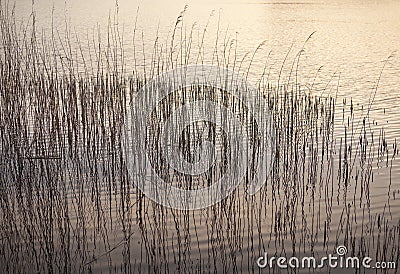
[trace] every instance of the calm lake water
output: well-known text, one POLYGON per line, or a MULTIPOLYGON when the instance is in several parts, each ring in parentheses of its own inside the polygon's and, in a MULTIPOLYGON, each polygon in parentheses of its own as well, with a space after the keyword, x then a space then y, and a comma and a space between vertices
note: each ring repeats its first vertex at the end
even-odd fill
MULTIPOLYGON (((53 24, 60 33, 64 33, 67 21, 73 36, 77 35, 85 44, 88 39, 93 39, 93 33, 97 33, 97 25, 101 30, 105 41, 109 16, 114 17, 116 2, 119 7, 119 26, 123 29, 126 54, 125 59, 128 67, 133 64, 133 54, 132 41, 134 25, 137 17, 137 44, 142 44, 142 35, 148 58, 157 36, 162 43, 170 37, 179 13, 188 5, 184 18, 186 31, 189 32, 195 22, 195 35, 201 35, 208 21, 208 28, 205 38, 206 52, 212 53, 219 28, 219 41, 237 39, 238 43, 238 56, 253 52, 262 41, 266 43, 255 57, 253 66, 256 80, 267 61, 271 81, 276 82, 282 65, 287 55, 281 79, 286 79, 296 57, 309 35, 313 33, 312 37, 306 44, 298 68, 300 83, 310 86, 314 82, 316 90, 334 90, 338 86, 339 95, 353 98, 358 104, 366 104, 370 100, 385 61, 388 57, 392 56, 383 71, 372 112, 380 125, 394 131, 399 102, 400 58, 398 53, 400 41, 400 22, 398 18, 400 3, 396 1, 172 1, 172 3, 163 1, 103 1, 99 4, 95 1, 49 1, 37 0, 34 7, 37 17, 37 25, 44 28, 49 34, 52 23, 52 13, 54 20, 53 24)), ((19 18, 27 19, 32 9, 31 1, 23 0, 17 2, 15 10, 19 18)))
MULTIPOLYGON (((254 56, 249 78, 255 85, 266 67, 269 74, 268 80, 272 85, 296 79, 304 92, 322 98, 330 96, 337 97, 335 120, 334 147, 330 149, 332 158, 314 167, 310 166, 296 178, 282 175, 278 184, 251 198, 241 192, 214 207, 202 210, 188 212, 163 208, 145 199, 137 199, 138 195, 133 186, 126 188, 109 169, 112 155, 100 155, 99 174, 98 200, 94 199, 93 188, 89 187, 95 179, 81 170, 82 163, 66 160, 69 171, 61 177, 70 183, 67 197, 70 201, 70 250, 68 250, 71 272, 181 272, 186 273, 259 272, 255 260, 264 253, 293 256, 313 255, 318 258, 330 253, 334 255, 337 245, 346 245, 350 253, 356 256, 370 256, 375 260, 399 262, 400 182, 400 160, 392 155, 400 134, 400 1, 268 1, 248 0, 226 1, 147 1, 119 0, 118 5, 118 25, 124 37, 125 61, 129 75, 136 61, 143 70, 143 50, 149 61, 156 38, 168 46, 178 16, 187 3, 182 33, 189 33, 193 25, 195 41, 193 47, 195 52, 206 27, 204 42, 205 62, 215 61, 213 54, 216 42, 219 49, 234 39, 237 43, 237 59, 252 54, 259 44, 264 43, 254 56), (362 152, 359 135, 363 130, 362 119, 367 116, 370 124, 366 132, 367 139, 374 144, 372 151, 362 152), (351 178, 349 186, 342 179, 346 170, 342 162, 344 157, 349 157, 351 178), (136 19, 136 45, 140 53, 134 57, 133 34, 136 19), (345 131, 353 137, 345 144, 345 131), (369 159, 373 159, 369 167, 363 165, 369 159), (101 202, 102 213, 95 212, 101 202), (367 155, 364 160, 359 160, 363 152, 367 155), (380 150, 382 144, 389 151, 380 150)), ((58 1, 36 0, 34 4, 38 29, 50 36, 52 24, 60 36, 64 36, 68 24, 72 39, 78 39, 84 44, 96 38, 98 29, 103 42, 107 41, 107 24, 115 17, 116 1, 58 1)), ((32 9, 31 1, 21 0, 14 5, 18 20, 26 22, 32 9)), ((308 148, 307 159, 319 157, 324 140, 311 139, 319 148, 308 148)), ((56 260, 62 260, 64 242, 54 237, 56 260)), ((29 256, 39 262, 41 252, 39 247, 38 255, 32 251, 29 256)), ((343 270, 332 269, 332 273, 343 273, 343 270)), ((40 245, 40 237, 33 242, 40 245)))

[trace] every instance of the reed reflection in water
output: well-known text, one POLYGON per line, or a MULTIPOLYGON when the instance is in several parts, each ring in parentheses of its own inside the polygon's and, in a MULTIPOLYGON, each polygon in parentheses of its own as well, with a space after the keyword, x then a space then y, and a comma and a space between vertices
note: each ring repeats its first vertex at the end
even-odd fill
MULTIPOLYGON (((178 17, 171 40, 164 45, 156 42, 153 54, 136 50, 137 58, 148 58, 149 67, 136 65, 133 74, 127 73, 124 58, 123 36, 116 24, 109 24, 109 41, 103 44, 99 36, 87 42, 87 47, 67 36, 43 35, 30 25, 20 31, 9 8, 2 3, 1 14, 0 113, 0 217, 0 264, 4 273, 47 272, 75 273, 80 272, 179 272, 183 273, 210 272, 260 272, 255 260, 264 253, 300 257, 308 255, 319 257, 335 252, 337 245, 345 245, 353 256, 371 256, 374 260, 399 262, 400 250, 399 186, 395 179, 399 171, 397 142, 388 143, 384 130, 375 124, 369 115, 374 106, 374 96, 367 105, 356 104, 351 98, 340 98, 330 91, 318 96, 297 82, 295 65, 292 79, 282 79, 278 85, 268 81, 268 68, 261 72, 256 83, 258 93, 266 102, 274 124, 273 154, 270 177, 254 196, 248 195, 248 178, 225 199, 205 209, 187 211, 164 207, 148 199, 135 186, 127 166, 127 157, 135 153, 135 146, 125 147, 126 114, 145 83, 159 74, 197 59, 199 64, 206 54, 191 49, 191 33, 180 28, 183 16, 178 17)), ((190 158, 204 139, 218 144, 215 149, 228 164, 234 158, 226 152, 232 147, 224 136, 231 134, 200 123, 188 129, 181 138, 183 154, 190 158)), ((242 61, 235 54, 236 41, 224 41, 224 47, 219 48, 213 64, 230 68, 248 77, 253 59, 242 61)), ((195 183, 183 175, 171 183, 190 188, 208 186, 223 169, 218 172, 199 175, 195 183)), ((189 92, 192 96, 214 97, 216 90, 200 88, 189 92)), ((164 117, 178 99, 173 97, 164 108, 155 109, 155 117, 164 117)), ((246 104, 234 105, 239 113, 246 113, 246 104)), ((144 140, 153 145, 152 153, 158 149, 156 140, 144 140)), ((159 138, 159 134, 151 134, 152 138, 159 138)), ((254 151, 247 150, 248 155, 254 155, 254 151)))

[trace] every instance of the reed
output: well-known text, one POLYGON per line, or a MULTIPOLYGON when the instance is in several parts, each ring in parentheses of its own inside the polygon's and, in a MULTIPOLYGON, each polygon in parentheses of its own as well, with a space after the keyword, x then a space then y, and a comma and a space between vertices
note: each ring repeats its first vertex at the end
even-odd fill
MULTIPOLYGON (((237 189, 226 199, 205 209, 194 211, 182 211, 163 207, 151 201, 135 188, 126 163, 128 148, 123 145, 127 109, 144 84, 157 75, 183 65, 208 62, 235 70, 250 78, 253 61, 261 54, 262 43, 254 52, 238 56, 238 41, 216 31, 225 37, 222 42, 218 38, 211 53, 206 51, 205 38, 209 25, 199 31, 194 25, 187 32, 184 19, 186 7, 179 16, 169 39, 164 45, 157 35, 152 50, 146 50, 143 35, 134 27, 134 67, 127 66, 124 34, 117 24, 118 8, 115 17, 110 16, 105 43, 99 27, 93 37, 84 42, 68 29, 61 33, 53 26, 50 35, 37 30, 33 12, 28 25, 17 25, 12 6, 2 0, 0 12, 1 37, 0 67, 0 264, 4 273, 47 272, 75 273, 104 271, 129 273, 136 272, 222 273, 239 272, 259 272, 255 260, 266 251, 270 254, 293 256, 311 255, 322 256, 334 252, 336 245, 346 245, 353 256, 372 256, 376 260, 400 262, 400 222, 398 214, 389 208, 398 190, 391 189, 393 163, 398 155, 397 142, 388 144, 384 130, 377 130, 370 122, 369 113, 360 113, 351 100, 329 96, 317 96, 299 84, 295 59, 292 68, 295 79, 280 79, 276 84, 270 80, 265 68, 257 82, 258 93, 267 101, 275 126, 274 153, 271 176, 256 196, 248 196, 246 187, 237 189), (371 202, 371 189, 377 182, 376 173, 377 167, 389 175, 382 180, 389 183, 387 202, 377 205, 371 202)), ((220 139, 223 158, 229 163, 229 145, 213 126, 200 122, 195 129, 188 130, 181 138, 184 155, 195 158, 193 151, 204 136, 213 141, 220 139)), ((165 175, 173 184, 190 189, 206 187, 226 168, 222 164, 220 169, 191 178, 165 175)), ((199 86, 187 92, 194 98, 211 98, 217 91, 199 86)), ((164 102, 165 106, 154 110, 154 117, 164 117, 182 93, 164 102)), ((149 143, 152 151, 159 153, 158 136, 155 131, 149 143)), ((166 168, 162 163, 155 163, 155 170, 162 175, 166 168)), ((246 113, 246 105, 234 105, 238 113, 246 113)), ((251 179, 251 170, 249 166, 247 181, 251 179)), ((253 158, 257 151, 247 151, 253 158)))

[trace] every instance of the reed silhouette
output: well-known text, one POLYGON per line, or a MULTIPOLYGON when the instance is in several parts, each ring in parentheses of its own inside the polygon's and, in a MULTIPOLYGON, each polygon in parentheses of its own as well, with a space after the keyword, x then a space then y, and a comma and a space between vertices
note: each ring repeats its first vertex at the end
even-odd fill
MULTIPOLYGON (((135 28, 133 73, 129 71, 125 59, 124 37, 115 21, 117 17, 111 17, 106 42, 102 44, 100 35, 81 43, 70 30, 62 34, 53 28, 49 36, 36 29, 34 13, 26 25, 19 25, 8 2, 1 2, 0 85, 0 273, 75 273, 88 272, 217 273, 260 272, 255 260, 266 252, 272 255, 294 256, 334 254, 337 245, 345 245, 352 256, 369 256, 378 261, 400 261, 400 218, 390 208, 390 201, 399 191, 390 189, 392 164, 398 154, 397 143, 388 144, 384 130, 376 130, 367 113, 359 111, 350 98, 340 99, 335 96, 317 96, 297 82, 296 63, 292 68, 294 77, 273 83, 268 78, 267 67, 259 78, 256 89, 267 103, 275 125, 274 152, 271 175, 261 190, 254 196, 246 195, 246 188, 239 188, 219 203, 202 210, 184 211, 163 207, 151 201, 135 188, 126 166, 127 148, 123 143, 127 109, 145 83, 162 72, 194 62, 201 65, 210 54, 215 66, 228 67, 249 77, 252 63, 260 47, 240 60, 236 52, 238 45, 236 40, 224 40, 222 48, 207 50, 203 43, 207 25, 195 46, 193 28, 186 32, 183 27, 185 10, 179 15, 169 41, 163 44, 156 38, 152 51, 145 51, 139 31, 135 28), (371 186, 377 182, 373 172, 377 168, 386 172, 389 185, 387 201, 377 205, 371 203, 371 186)), ((181 137, 181 148, 190 159, 197 145, 196 140, 203 138, 214 141, 219 137, 223 158, 230 159, 227 138, 212 126, 199 123, 196 130, 184 132, 181 137)), ((174 184, 192 189, 209 185, 225 170, 222 164, 220 169, 198 176, 194 182, 183 176, 170 180, 174 184)), ((155 118, 165 116, 169 106, 178 100, 178 96, 165 101, 165 107, 153 110, 155 118)), ((192 91, 193 96, 213 96, 215 89, 199 88, 192 91)), ((148 140, 154 152, 158 150, 157 139, 148 140)), ((246 105, 237 106, 237 113, 246 113, 246 105)), ((296 270, 270 269, 271 272, 300 272, 296 270)), ((163 164, 155 164, 158 172, 163 173, 163 164)), ((372 103, 364 109, 374 108, 372 103)))

